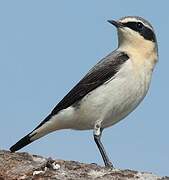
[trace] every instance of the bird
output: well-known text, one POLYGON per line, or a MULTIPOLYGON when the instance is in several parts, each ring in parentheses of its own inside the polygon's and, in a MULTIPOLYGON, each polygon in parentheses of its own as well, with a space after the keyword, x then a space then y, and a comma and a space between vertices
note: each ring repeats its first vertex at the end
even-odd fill
POLYGON ((84 130, 93 130, 93 137, 106 167, 114 167, 108 156, 101 140, 103 130, 115 124, 123 119, 135 109, 145 97, 148 91, 152 77, 153 71, 158 60, 158 48, 157 41, 154 29, 150 23, 142 17, 136 16, 126 16, 116 20, 107 20, 110 24, 115 26, 117 30, 118 40, 118 45, 116 49, 103 58, 92 68, 88 72, 54 108, 44 120, 34 129, 10 148, 11 153, 17 151, 36 140, 54 131, 63 129, 84 130))

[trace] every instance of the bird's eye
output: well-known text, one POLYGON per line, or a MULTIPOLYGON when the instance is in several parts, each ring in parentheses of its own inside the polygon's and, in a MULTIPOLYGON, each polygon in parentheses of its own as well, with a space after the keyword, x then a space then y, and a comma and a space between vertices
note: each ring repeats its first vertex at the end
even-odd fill
POLYGON ((137 29, 141 30, 143 28, 143 24, 140 22, 136 23, 136 25, 137 29))

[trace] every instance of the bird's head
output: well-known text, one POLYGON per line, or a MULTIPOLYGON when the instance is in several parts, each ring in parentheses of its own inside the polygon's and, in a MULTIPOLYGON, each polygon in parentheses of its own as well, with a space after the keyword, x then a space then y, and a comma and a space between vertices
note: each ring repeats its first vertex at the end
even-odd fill
POLYGON ((141 53, 146 56, 147 56, 148 59, 148 56, 152 55, 156 56, 156 60, 157 60, 158 52, 156 36, 153 28, 151 24, 146 20, 140 17, 136 16, 126 16, 128 17, 124 17, 116 21, 114 20, 108 20, 108 22, 112 24, 116 27, 118 31, 119 47, 121 49, 128 52, 134 52, 141 53))

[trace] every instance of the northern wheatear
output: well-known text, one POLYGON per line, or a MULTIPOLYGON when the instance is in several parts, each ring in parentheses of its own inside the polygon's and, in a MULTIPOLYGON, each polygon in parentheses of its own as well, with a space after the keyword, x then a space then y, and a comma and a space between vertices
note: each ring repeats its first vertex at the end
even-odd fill
POLYGON ((109 159, 100 140, 103 129, 113 125, 121 120, 134 110, 143 99, 148 91, 152 75, 153 70, 158 59, 158 54, 156 37, 152 25, 141 17, 131 16, 124 17, 117 21, 111 20, 107 21, 116 27, 118 32, 118 48, 100 61, 95 65, 73 89, 59 102, 48 116, 31 132, 20 140, 10 148, 11 152, 17 151, 32 142, 47 134, 56 130, 65 129, 86 130, 93 129, 94 139, 98 147, 106 166, 112 167, 112 164, 109 159))

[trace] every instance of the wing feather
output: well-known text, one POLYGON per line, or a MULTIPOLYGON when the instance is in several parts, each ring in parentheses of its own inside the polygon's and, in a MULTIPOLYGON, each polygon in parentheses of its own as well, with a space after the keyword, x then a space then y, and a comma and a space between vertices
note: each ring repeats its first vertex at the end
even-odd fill
POLYGON ((90 92, 108 80, 114 76, 117 72, 119 68, 122 64, 128 60, 128 55, 122 52, 118 52, 116 53, 112 53, 107 56, 103 59, 91 69, 81 81, 64 97, 56 106, 53 110, 51 114, 53 115, 59 112, 60 110, 65 109, 70 106, 72 105, 81 99, 90 92))
POLYGON ((118 71, 121 65, 126 62, 129 58, 127 54, 123 52, 117 51, 111 53, 96 64, 76 86, 59 102, 52 111, 50 115, 43 121, 40 124, 37 128, 44 124, 47 121, 51 119, 49 118, 56 114, 60 111, 69 107, 73 105, 83 98, 86 95, 93 90, 99 86, 104 83, 115 75, 118 71))

